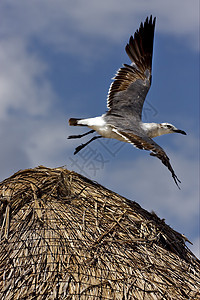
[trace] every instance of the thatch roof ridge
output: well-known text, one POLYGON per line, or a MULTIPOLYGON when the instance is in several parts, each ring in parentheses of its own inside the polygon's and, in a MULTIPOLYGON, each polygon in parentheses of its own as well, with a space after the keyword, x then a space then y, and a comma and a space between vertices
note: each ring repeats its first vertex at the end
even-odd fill
POLYGON ((0 299, 21 299, 25 297, 32 299, 37 296, 37 299, 80 299, 110 299, 198 299, 200 288, 200 262, 188 248, 185 244, 187 239, 169 226, 154 213, 150 213, 143 209, 140 205, 117 194, 81 175, 63 168, 56 168, 52 169, 41 166, 37 168, 20 171, 0 183, 0 194, 1 198, 0 211, 1 240, 0 245, 0 299))

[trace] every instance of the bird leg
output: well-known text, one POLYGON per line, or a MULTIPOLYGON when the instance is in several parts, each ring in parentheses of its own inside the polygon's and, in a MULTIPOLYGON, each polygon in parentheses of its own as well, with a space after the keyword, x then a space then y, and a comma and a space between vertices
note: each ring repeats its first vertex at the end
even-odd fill
POLYGON ((102 138, 102 136, 94 136, 92 139, 85 143, 80 145, 77 147, 76 148, 74 154, 75 155, 76 154, 82 149, 89 144, 89 143, 98 138, 102 138))
POLYGON ((69 139, 80 138, 89 134, 95 132, 95 130, 90 130, 90 131, 80 135, 71 135, 67 138, 69 139))

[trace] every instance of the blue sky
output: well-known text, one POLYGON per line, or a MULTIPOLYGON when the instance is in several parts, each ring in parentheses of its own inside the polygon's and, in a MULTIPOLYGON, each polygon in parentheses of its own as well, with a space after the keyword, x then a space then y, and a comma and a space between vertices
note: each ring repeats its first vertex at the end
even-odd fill
POLYGON ((87 176, 119 194, 137 202, 147 210, 154 211, 171 226, 188 237, 195 244, 190 248, 199 256, 199 91, 199 0, 173 0, 164 1, 160 0, 106 0, 99 1, 89 0, 58 1, 49 0, 21 1, 2 0, 0 4, 0 134, 1 141, 0 156, 1 169, 0 178, 4 179, 18 170, 43 165, 50 167, 67 166, 69 170, 74 170, 87 176), (135 149, 131 145, 109 140, 97 140, 76 156, 73 155, 74 149, 82 140, 67 140, 68 135, 84 132, 83 128, 69 127, 67 122, 70 117, 93 117, 106 112, 106 99, 111 80, 118 68, 129 61, 124 48, 130 36, 150 14, 157 17, 154 46, 153 67, 153 82, 144 108, 143 121, 148 122, 168 122, 187 132, 188 136, 176 135, 167 135, 155 139, 166 151, 171 160, 172 165, 181 181, 181 190, 177 189, 169 172, 158 159, 149 156, 148 152, 135 149))

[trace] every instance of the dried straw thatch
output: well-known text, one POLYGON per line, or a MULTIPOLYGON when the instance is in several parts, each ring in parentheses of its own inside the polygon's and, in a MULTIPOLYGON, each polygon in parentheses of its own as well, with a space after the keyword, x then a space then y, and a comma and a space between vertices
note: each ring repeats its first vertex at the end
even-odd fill
POLYGON ((116 194, 78 174, 62 168, 51 169, 43 167, 20 171, 2 182, 0 187, 1 203, 0 286, 0 299, 135 299, 200 299, 200 262, 185 245, 186 238, 172 229, 154 214, 147 212, 136 203, 128 200, 116 194))

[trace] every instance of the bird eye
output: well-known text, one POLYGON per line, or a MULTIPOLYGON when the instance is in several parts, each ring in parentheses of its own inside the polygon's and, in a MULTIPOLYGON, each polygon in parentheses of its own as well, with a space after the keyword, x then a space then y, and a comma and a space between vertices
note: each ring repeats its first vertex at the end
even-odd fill
POLYGON ((167 128, 171 128, 171 125, 167 125, 167 128))

